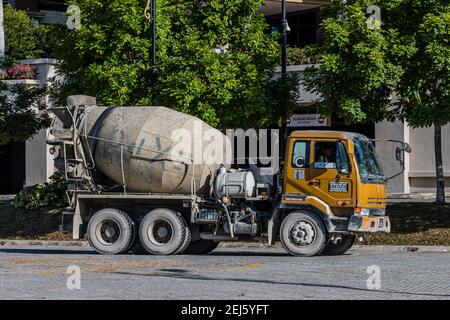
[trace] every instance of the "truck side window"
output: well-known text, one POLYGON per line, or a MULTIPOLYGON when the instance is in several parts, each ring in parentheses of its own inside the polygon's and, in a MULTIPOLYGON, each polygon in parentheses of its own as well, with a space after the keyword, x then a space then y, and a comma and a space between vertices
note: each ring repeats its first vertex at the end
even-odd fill
POLYGON ((336 142, 330 142, 315 142, 315 156, 314 169, 336 169, 336 142))
POLYGON ((292 167, 295 168, 308 168, 309 166, 309 142, 307 141, 296 141, 294 145, 293 151, 292 162, 292 167))

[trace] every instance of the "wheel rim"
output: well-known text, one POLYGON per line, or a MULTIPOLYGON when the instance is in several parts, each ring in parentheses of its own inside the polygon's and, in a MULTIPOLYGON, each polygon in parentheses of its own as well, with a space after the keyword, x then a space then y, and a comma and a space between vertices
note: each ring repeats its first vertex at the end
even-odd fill
POLYGON ((307 246, 313 243, 315 239, 317 234, 316 229, 314 225, 308 221, 304 220, 301 220, 296 222, 290 230, 289 234, 291 242, 295 245, 302 247, 307 246))
POLYGON ((173 235, 173 228, 172 224, 168 221, 163 219, 158 219, 151 223, 148 229, 148 237, 153 244, 161 246, 167 244, 172 239, 173 235))
POLYGON ((120 238, 121 230, 119 223, 117 221, 110 219, 109 219, 101 221, 98 225, 97 223, 95 234, 97 239, 102 245, 108 246, 112 245, 120 238))

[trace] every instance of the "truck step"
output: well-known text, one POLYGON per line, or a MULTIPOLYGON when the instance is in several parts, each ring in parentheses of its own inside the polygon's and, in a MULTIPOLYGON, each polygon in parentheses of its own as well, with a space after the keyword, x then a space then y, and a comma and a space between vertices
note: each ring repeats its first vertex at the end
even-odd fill
POLYGON ((71 140, 73 137, 73 133, 71 129, 52 129, 51 134, 60 139, 71 140))
POLYGON ((46 140, 46 143, 49 145, 54 145, 52 146, 61 145, 63 144, 63 141, 59 139, 49 139, 51 140, 46 140))

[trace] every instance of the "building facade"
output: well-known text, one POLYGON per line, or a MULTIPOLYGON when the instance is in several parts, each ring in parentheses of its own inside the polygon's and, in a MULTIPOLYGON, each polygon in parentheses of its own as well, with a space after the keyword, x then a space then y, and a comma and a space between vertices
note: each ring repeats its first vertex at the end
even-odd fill
MULTIPOLYGON (((49 177, 54 173, 54 168, 53 157, 50 153, 50 146, 46 144, 46 139, 49 133, 49 129, 43 129, 26 142, 16 142, 0 146, 0 194, 14 194, 26 187, 32 186, 41 183, 47 182, 49 177)), ((36 79, 5 80, 11 85, 18 84, 24 84, 30 86, 41 86, 47 84, 49 79, 57 76, 55 72, 56 60, 43 58, 41 59, 22 60, 21 63, 31 65, 36 71, 37 75, 36 79)), ((51 104, 47 97, 47 105, 51 104)))
POLYGON ((9 4, 18 10, 26 11, 29 16, 37 23, 42 24, 64 24, 66 20, 65 12, 67 8, 66 0, 3 0, 4 5, 9 4))

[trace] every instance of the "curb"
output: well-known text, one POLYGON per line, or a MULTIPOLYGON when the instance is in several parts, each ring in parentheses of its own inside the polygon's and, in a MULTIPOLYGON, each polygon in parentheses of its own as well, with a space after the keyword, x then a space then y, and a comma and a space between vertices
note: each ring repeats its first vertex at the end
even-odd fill
POLYGON ((392 253, 415 253, 413 252, 422 253, 426 252, 433 253, 450 253, 450 246, 430 246, 408 245, 356 245, 350 250, 353 251, 367 252, 392 253))
POLYGON ((52 247, 52 246, 56 247, 63 246, 61 247, 68 246, 89 247, 89 243, 86 241, 63 241, 31 240, 1 240, 0 238, 0 247, 21 246, 35 246, 52 247))
MULTIPOLYGON (((354 245, 350 252, 361 252, 384 253, 415 253, 413 252, 422 253, 426 252, 435 253, 450 253, 450 246, 416 246, 412 245, 408 246, 396 245, 354 245)), ((0 240, 0 247, 29 246, 56 247, 66 247, 70 246, 81 247, 89 247, 89 243, 86 241, 61 241, 27 240, 0 240)), ((269 246, 263 242, 258 243, 228 242, 221 242, 218 248, 247 248, 255 249, 259 248, 270 249, 278 249, 283 248, 278 243, 274 246, 269 246)))

